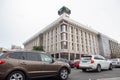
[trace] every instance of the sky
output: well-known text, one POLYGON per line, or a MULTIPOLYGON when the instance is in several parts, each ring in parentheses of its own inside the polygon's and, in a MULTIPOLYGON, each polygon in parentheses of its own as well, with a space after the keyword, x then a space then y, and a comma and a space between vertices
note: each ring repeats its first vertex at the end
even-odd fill
POLYGON ((11 48, 11 45, 15 45, 22 46, 23 48, 23 43, 35 34, 57 19, 59 18, 58 11, 62 6, 64 6, 68 7, 71 11, 71 13, 70 18, 78 22, 102 33, 116 40, 120 43, 120 4, 120 0, 0 0, 0 47, 3 47, 9 49, 11 48))

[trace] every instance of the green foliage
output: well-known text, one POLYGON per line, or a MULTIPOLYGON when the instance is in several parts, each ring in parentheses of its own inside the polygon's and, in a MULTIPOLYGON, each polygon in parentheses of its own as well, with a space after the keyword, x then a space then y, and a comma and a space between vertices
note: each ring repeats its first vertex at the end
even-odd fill
POLYGON ((43 46, 35 46, 34 45, 33 50, 40 51, 44 51, 43 46))

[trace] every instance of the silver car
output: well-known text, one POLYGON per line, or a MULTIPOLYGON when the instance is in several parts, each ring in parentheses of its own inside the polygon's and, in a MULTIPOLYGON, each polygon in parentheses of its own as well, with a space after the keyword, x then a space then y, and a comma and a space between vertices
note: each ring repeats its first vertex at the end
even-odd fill
POLYGON ((115 59, 111 59, 112 63, 113 66, 116 67, 120 67, 120 58, 113 58, 115 59))

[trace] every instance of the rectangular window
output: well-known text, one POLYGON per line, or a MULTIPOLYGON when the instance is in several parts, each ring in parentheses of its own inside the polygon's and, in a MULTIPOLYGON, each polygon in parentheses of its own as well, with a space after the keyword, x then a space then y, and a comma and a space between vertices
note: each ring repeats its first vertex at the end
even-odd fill
POLYGON ((57 26, 56 28, 56 35, 57 33, 57 26))
POLYGON ((78 35, 77 37, 77 42, 79 42, 78 35))
POLYGON ((57 49, 57 42, 56 44, 56 51, 57 49))
POLYGON ((66 24, 62 24, 61 26, 61 30, 62 32, 66 32, 67 30, 67 25, 66 24))
POLYGON ((53 35, 53 31, 52 29, 50 36, 52 39, 53 35))
POLYGON ((78 36, 78 29, 76 27, 76 33, 78 36))
POLYGON ((74 43, 72 43, 72 50, 74 50, 74 43))
POLYGON ((82 44, 82 51, 84 51, 84 46, 82 44))
POLYGON ((56 36, 56 43, 57 41, 57 34, 56 36))
POLYGON ((73 27, 71 27, 71 33, 73 33, 73 27))
POLYGON ((67 49, 68 47, 68 42, 64 41, 62 42, 61 43, 61 49, 67 49))
POLYGON ((86 46, 86 50, 88 53, 88 46, 86 46))
POLYGON ((53 45, 51 45, 51 51, 53 51, 53 45))
POLYGON ((63 31, 63 26, 61 24, 61 31, 63 31))
POLYGON ((81 29, 81 38, 83 35, 83 33, 81 29))
POLYGON ((51 39, 51 43, 53 43, 53 36, 51 39))
POLYGON ((61 40, 67 40, 67 33, 61 33, 61 40))
POLYGON ((47 46, 47 51, 49 51, 49 46, 47 46))
POLYGON ((77 44, 77 51, 79 51, 79 44, 77 44))
POLYGON ((73 42, 73 35, 71 35, 72 40, 73 42))

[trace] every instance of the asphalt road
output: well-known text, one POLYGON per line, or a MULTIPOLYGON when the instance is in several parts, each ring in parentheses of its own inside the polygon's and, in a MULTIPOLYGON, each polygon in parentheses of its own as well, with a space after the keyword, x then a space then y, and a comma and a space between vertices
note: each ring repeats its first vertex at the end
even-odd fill
MULTIPOLYGON (((72 69, 72 71, 70 75, 69 76, 68 80, 109 80, 120 80, 120 78, 119 79, 115 79, 116 78, 119 77, 120 77, 120 72, 120 68, 115 68, 111 71, 107 70, 105 70, 99 73, 94 71, 84 72, 83 72, 80 70, 76 69, 72 69), (110 78, 115 78, 114 79, 110 79, 110 78), (109 79, 108 79, 108 78, 109 78, 109 79)), ((54 78, 41 78, 43 79, 39 78, 41 79, 31 79, 34 80, 57 80, 54 78)))

